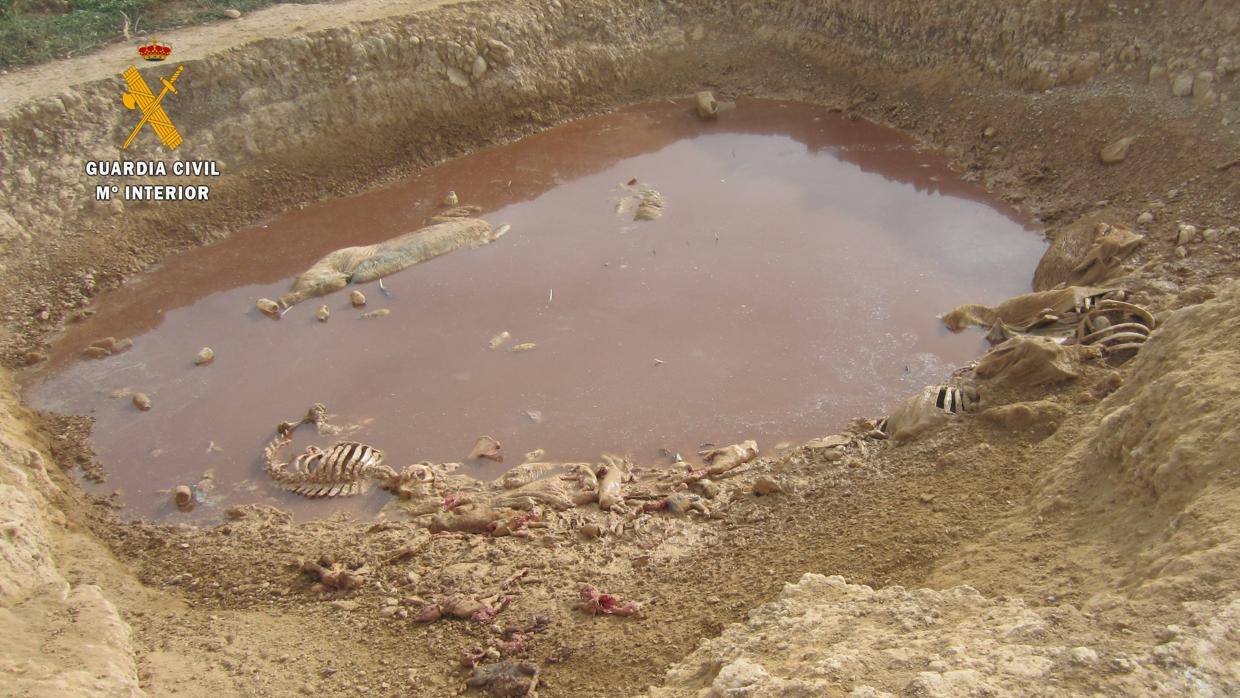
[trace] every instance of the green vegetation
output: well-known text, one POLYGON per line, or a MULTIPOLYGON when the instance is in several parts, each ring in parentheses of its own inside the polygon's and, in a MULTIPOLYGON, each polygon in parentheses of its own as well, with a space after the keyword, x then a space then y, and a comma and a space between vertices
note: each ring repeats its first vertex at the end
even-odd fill
POLYGON ((135 45, 153 34, 176 27, 223 19, 225 9, 236 9, 244 12, 274 4, 275 0, 0 0, 0 68, 8 68, 78 55, 123 39, 127 21, 130 39, 135 45))

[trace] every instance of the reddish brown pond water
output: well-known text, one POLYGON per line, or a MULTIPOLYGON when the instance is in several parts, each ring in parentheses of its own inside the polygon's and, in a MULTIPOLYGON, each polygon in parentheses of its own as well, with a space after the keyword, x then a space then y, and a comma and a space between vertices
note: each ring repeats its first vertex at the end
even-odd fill
POLYGON ((488 479, 539 447, 549 460, 593 460, 602 452, 627 453, 643 464, 662 462, 660 448, 690 456, 705 442, 724 444, 755 437, 762 450, 838 431, 852 415, 877 415, 981 353, 980 333, 945 333, 935 316, 963 302, 995 302, 1025 290, 1044 243, 1012 213, 896 132, 798 103, 746 100, 712 124, 696 120, 685 103, 642 104, 448 162, 386 189, 295 211, 209 247, 181 255, 99 301, 97 315, 66 332, 47 367, 27 380, 28 398, 39 408, 94 416, 94 446, 108 476, 100 491, 120 490, 127 517, 177 517, 166 490, 214 471, 215 489, 190 517, 215 519, 226 505, 265 501, 313 518, 344 509, 362 515, 376 511, 389 496, 380 490, 349 500, 306 500, 273 488, 261 470, 261 452, 278 422, 299 417, 314 402, 324 402, 339 423, 365 423, 353 437, 383 449, 394 468, 418 461, 463 461, 477 436, 488 433, 503 442, 507 464, 466 463, 467 471, 488 479), (367 310, 390 308, 389 316, 363 320, 344 292, 299 304, 277 323, 254 311, 255 298, 281 296, 295 275, 332 249, 388 239, 421 226, 450 189, 483 209, 482 218, 512 230, 490 246, 453 252, 387 278, 391 297, 366 284, 367 310), (648 223, 616 214, 617 186, 634 177, 663 192, 666 215, 648 223), (86 344, 105 336, 134 337, 132 350, 101 360, 79 359, 86 344), (122 388, 146 392, 155 405, 148 413, 109 395, 122 388), (213 364, 195 368, 194 355, 205 345, 216 351, 213 364), (492 352, 487 341, 502 330, 512 333, 508 345, 492 352), (324 302, 332 309, 329 323, 317 323, 314 310, 324 302), (515 355, 506 348, 527 341, 537 348, 515 355))

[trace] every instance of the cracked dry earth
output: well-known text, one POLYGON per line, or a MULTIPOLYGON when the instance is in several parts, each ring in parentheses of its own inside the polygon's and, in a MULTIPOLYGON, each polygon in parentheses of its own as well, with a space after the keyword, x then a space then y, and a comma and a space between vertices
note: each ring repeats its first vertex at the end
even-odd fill
MULTIPOLYGON (((1006 3, 948 2, 511 2, 378 4, 357 0, 308 8, 282 6, 227 24, 160 38, 186 42, 186 123, 192 155, 225 163, 209 205, 97 208, 83 199, 82 159, 114 156, 116 134, 124 135, 106 50, 59 83, 67 63, 0 77, 4 94, 0 192, 5 370, 0 398, 1 691, 14 695, 411 695, 674 696, 1232 695, 1240 691, 1237 466, 1240 409, 1239 138, 1240 6, 1233 2, 1006 3), (310 201, 366 190, 444 159, 588 114, 643 100, 686 97, 704 88, 722 95, 799 99, 901 129, 951 156, 957 169, 1038 220, 1052 244, 1033 282, 1042 291, 1066 280, 1094 247, 1099 222, 1144 235, 1143 242, 1092 282, 1151 310, 1156 328, 1134 356, 1058 358, 1053 370, 1007 371, 965 365, 951 381, 980 395, 980 410, 935 418, 904 440, 874 438, 872 422, 855 422, 837 436, 761 456, 714 479, 706 515, 548 507, 528 535, 497 536, 440 510, 444 491, 393 502, 381 519, 299 521, 272 507, 243 507, 207 524, 121 523, 109 500, 84 495, 73 468, 92 466, 87 418, 30 412, 15 386, 63 323, 101 292, 170 255, 310 201), (417 622, 429 607, 476 617, 417 622), (489 69, 461 84, 461 72, 485 53, 489 69), (619 598, 583 602, 582 583, 619 598), (637 615, 589 613, 632 601, 637 615)), ((635 495, 658 475, 641 471, 620 492, 635 495)), ((493 489, 466 485, 479 500, 493 489)))

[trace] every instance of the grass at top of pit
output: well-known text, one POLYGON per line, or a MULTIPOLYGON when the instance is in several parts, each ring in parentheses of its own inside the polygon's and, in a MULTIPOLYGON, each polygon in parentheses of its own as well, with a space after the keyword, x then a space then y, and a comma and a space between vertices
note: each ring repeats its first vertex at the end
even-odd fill
MULTIPOLYGON (((274 4, 279 0, 0 0, 0 69, 7 69, 75 56, 118 42, 129 41, 136 47, 158 36, 158 32, 227 18, 225 10, 251 11, 274 4)), ((314 3, 320 0, 300 0, 307 3, 314 3)))

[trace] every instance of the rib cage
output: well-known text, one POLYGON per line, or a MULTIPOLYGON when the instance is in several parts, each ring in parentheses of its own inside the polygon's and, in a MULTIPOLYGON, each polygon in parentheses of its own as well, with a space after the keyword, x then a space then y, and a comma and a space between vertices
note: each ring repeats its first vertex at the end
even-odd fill
POLYGON ((290 463, 279 461, 279 451, 291 442, 293 433, 298 426, 307 422, 322 425, 326 412, 322 405, 317 405, 310 410, 305 418, 296 423, 284 422, 277 427, 277 434, 264 451, 265 473, 284 489, 306 497, 330 497, 355 495, 366 491, 372 478, 391 479, 397 474, 383 463, 383 452, 368 445, 353 441, 340 441, 324 450, 312 445, 290 463))
POLYGON ((1148 338, 1155 325, 1152 315, 1142 307, 1133 304, 1115 300, 1100 300, 1095 306, 1084 313, 1077 327, 1076 334, 1076 342, 1083 345, 1094 345, 1102 347, 1108 355, 1128 350, 1138 351, 1148 338))

